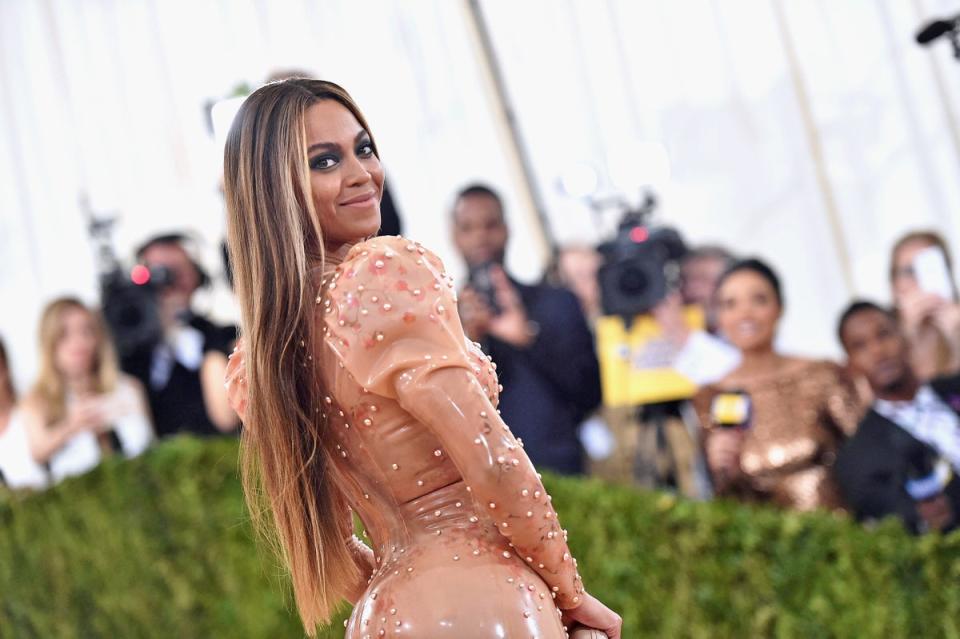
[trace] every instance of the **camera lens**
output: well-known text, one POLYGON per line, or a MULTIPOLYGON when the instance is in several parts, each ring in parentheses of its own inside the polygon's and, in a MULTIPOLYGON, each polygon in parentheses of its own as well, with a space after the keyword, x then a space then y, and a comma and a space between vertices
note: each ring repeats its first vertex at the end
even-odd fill
POLYGON ((640 264, 629 264, 623 270, 618 280, 618 287, 622 294, 629 296, 640 296, 647 290, 650 284, 650 279, 648 274, 640 264))

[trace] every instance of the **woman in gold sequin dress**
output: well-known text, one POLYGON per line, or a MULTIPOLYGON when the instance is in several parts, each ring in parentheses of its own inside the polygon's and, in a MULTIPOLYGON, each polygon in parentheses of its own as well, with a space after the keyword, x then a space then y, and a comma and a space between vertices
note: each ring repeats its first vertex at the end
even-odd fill
POLYGON ((721 332, 742 352, 742 363, 718 383, 703 388, 693 400, 705 430, 705 447, 707 460, 718 494, 771 503, 796 510, 835 509, 843 507, 832 469, 837 450, 844 439, 855 431, 859 413, 852 385, 841 369, 835 363, 789 357, 778 353, 774 347, 776 328, 783 311, 783 300, 778 278, 767 265, 757 260, 746 260, 735 264, 723 275, 718 286, 718 321, 721 332), (747 429, 724 429, 713 427, 711 404, 718 394, 733 391, 746 392, 752 404, 752 417, 747 429))
POLYGON ((375 144, 362 114, 344 90, 329 82, 295 79, 267 85, 246 99, 229 134, 225 154, 225 188, 229 211, 229 242, 243 318, 244 344, 228 366, 228 393, 244 420, 244 480, 253 513, 266 512, 292 577, 298 608, 308 632, 313 632, 343 597, 356 605, 345 630, 349 638, 382 637, 564 637, 564 624, 578 622, 619 638, 620 618, 584 590, 554 508, 523 448, 497 414, 498 384, 493 364, 463 334, 452 284, 439 260, 422 246, 398 237, 361 241, 377 232, 383 176, 375 144), (363 521, 372 549, 352 534, 352 511, 363 521))

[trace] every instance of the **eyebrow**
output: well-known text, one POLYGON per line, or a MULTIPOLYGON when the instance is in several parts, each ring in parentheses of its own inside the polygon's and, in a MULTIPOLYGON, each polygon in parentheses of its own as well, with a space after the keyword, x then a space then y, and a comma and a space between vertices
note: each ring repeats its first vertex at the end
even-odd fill
MULTIPOLYGON (((307 148, 308 153, 318 149, 340 149, 340 144, 329 142, 319 142, 311 145, 307 148)), ((369 137, 368 133, 365 129, 361 129, 354 138, 355 143, 360 141, 365 136, 369 137)))

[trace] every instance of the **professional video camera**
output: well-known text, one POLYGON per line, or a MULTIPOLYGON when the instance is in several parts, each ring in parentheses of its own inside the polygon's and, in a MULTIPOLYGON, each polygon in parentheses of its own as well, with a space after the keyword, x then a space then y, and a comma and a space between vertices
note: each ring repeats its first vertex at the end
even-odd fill
POLYGON ((157 302, 157 293, 173 282, 172 273, 166 268, 149 268, 143 265, 136 265, 128 272, 124 270, 116 256, 112 243, 113 218, 97 218, 89 214, 89 234, 97 254, 102 307, 105 319, 111 331, 114 343, 121 359, 158 342, 162 335, 157 302))
POLYGON ((671 228, 650 226, 648 221, 656 207, 656 198, 648 192, 643 202, 637 209, 628 209, 622 216, 616 236, 598 247, 605 260, 598 273, 603 311, 608 315, 617 315, 628 318, 647 313, 669 293, 679 275, 679 261, 687 251, 679 232, 671 228))

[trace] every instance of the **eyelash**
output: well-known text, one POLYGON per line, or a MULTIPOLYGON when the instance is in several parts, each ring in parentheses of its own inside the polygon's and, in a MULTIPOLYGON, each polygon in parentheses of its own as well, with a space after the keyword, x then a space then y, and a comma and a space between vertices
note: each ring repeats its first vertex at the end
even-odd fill
MULTIPOLYGON (((309 162, 309 168, 312 170, 317 170, 321 171, 333 168, 340 159, 337 155, 329 154, 313 157, 309 162), (328 166, 320 166, 321 163, 328 160, 334 163, 328 166)), ((374 155, 373 145, 368 140, 360 144, 356 150, 357 156, 361 158, 367 158, 374 155)))

